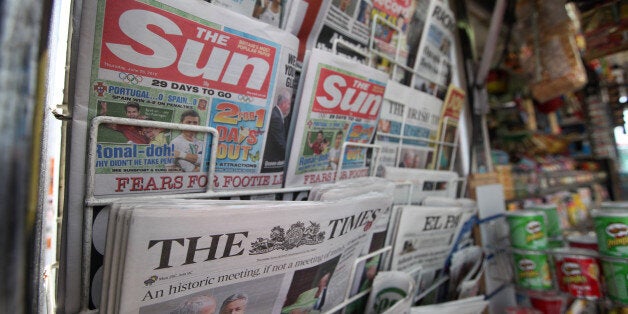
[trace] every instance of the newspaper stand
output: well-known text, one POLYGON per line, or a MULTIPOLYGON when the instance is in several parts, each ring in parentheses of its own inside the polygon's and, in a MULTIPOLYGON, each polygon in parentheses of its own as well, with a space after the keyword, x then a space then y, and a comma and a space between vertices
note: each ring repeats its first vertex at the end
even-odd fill
MULTIPOLYGON (((199 126, 106 116, 98 116, 91 121, 89 137, 86 189, 82 241, 80 313, 97 313, 99 309, 89 310, 92 251, 94 207, 108 205, 122 198, 104 197, 95 196, 95 171, 97 142, 99 125, 106 123, 130 125, 144 127, 155 127, 173 130, 188 130, 212 135, 212 146, 207 174, 208 178, 213 177, 216 167, 216 152, 218 141, 218 131, 212 127, 199 126)), ((238 191, 214 191, 213 185, 209 184, 204 192, 193 192, 159 195, 136 195, 132 199, 211 199, 228 197, 237 198, 242 196, 265 195, 280 195, 283 200, 305 200, 311 187, 279 188, 274 188, 238 191)), ((394 59, 374 49, 375 23, 383 23, 400 34, 401 29, 376 15, 371 23, 370 44, 367 49, 360 48, 339 38, 332 40, 332 50, 335 54, 339 46, 364 56, 368 64, 372 66, 372 56, 375 55, 390 61, 392 65, 392 78, 396 79, 398 68, 418 76, 422 76, 418 72, 399 61, 399 55, 401 48, 401 41, 397 40, 394 59)), ((453 142, 447 142, 425 138, 379 132, 378 135, 382 135, 400 140, 400 145, 403 139, 423 142, 436 145, 436 149, 439 153, 438 158, 442 152, 441 147, 446 146, 452 147, 449 170, 453 170, 457 153, 460 129, 457 128, 453 142)), ((336 176, 339 182, 345 153, 348 147, 359 147, 376 151, 375 157, 371 157, 370 176, 375 176, 380 164, 382 146, 378 145, 349 142, 345 142, 342 146, 339 165, 336 171, 336 176)), ((342 309, 354 301, 370 293, 370 288, 350 297, 351 285, 349 285, 342 302, 325 313, 333 313, 342 309)), ((412 302, 418 301, 448 281, 448 275, 439 278, 430 286, 416 296, 412 293, 405 297, 405 302, 412 298, 412 302)), ((381 249, 359 258, 354 262, 349 283, 353 281, 358 264, 371 257, 390 253, 393 245, 388 245, 381 249)), ((467 182, 465 178, 457 178, 448 184, 448 189, 454 187, 459 191, 464 191, 467 182)), ((396 187, 408 186, 407 203, 411 204, 413 187, 413 182, 397 182, 396 187)), ((423 268, 419 265, 408 271, 414 278, 421 278, 423 268)), ((398 306, 393 306, 384 313, 398 313, 398 306)), ((417 286, 411 283, 411 291, 415 291, 417 286)), ((396 158, 398 164, 400 157, 399 153, 396 158)), ((404 115, 403 125, 406 123, 404 115)))

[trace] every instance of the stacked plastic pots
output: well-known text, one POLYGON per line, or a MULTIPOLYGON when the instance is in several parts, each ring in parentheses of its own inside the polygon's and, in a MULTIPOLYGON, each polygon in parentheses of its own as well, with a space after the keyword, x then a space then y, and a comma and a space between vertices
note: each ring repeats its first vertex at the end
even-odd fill
POLYGON ((553 286, 552 278, 550 270, 550 261, 547 254, 548 245, 547 220, 546 215, 543 211, 526 209, 506 213, 506 218, 510 228, 510 236, 514 269, 514 277, 516 285, 522 289, 536 291, 547 291, 552 290, 553 286))
POLYGON ((606 289, 607 295, 614 302, 624 305, 628 305, 628 204, 622 203, 604 203, 602 209, 592 211, 592 216, 597 237, 600 256, 606 289))

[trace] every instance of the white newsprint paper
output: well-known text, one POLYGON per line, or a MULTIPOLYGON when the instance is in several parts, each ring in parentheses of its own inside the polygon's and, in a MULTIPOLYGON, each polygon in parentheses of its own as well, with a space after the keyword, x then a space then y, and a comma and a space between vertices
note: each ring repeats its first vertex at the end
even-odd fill
POLYGON ((420 204, 426 197, 430 196, 434 197, 438 196, 452 198, 456 197, 458 188, 458 173, 451 171, 440 171, 420 169, 411 169, 395 167, 383 167, 382 176, 398 184, 394 194, 395 204, 420 204))
POLYGON ((437 138, 437 134, 441 113, 442 101, 434 96, 397 83, 390 80, 387 85, 375 139, 375 144, 382 146, 382 156, 380 164, 384 166, 423 169, 432 164, 436 147, 433 143, 437 138))
POLYGON ((367 176, 368 172, 366 153, 366 149, 358 147, 347 147, 342 161, 340 159, 344 142, 351 142, 367 144, 371 142, 376 129, 386 84, 388 77, 386 73, 319 49, 313 49, 309 55, 301 86, 300 97, 297 101, 299 109, 296 118, 286 177, 285 187, 311 186, 318 183, 333 182, 337 179, 335 173, 342 162, 342 168, 339 179, 346 179, 367 176))
POLYGON ((407 271, 420 265, 424 270, 432 270, 442 268, 457 238, 469 210, 459 207, 399 206, 399 218, 394 243, 391 270, 407 271))
POLYGON ((411 314, 430 314, 434 313, 445 314, 470 314, 483 313, 490 301, 485 300, 484 296, 478 296, 459 300, 440 303, 438 304, 416 307, 411 307, 411 314))
POLYGON ((105 279, 109 286, 108 292, 116 293, 118 299, 104 312, 111 313, 181 313, 191 309, 197 311, 205 307, 214 309, 217 314, 221 308, 240 307, 251 313, 289 313, 297 309, 310 313, 323 312, 341 303, 350 284, 348 280, 355 260, 369 245, 376 225, 388 220, 391 198, 378 193, 337 202, 282 202, 271 204, 264 202, 247 205, 218 205, 214 202, 204 206, 199 202, 183 202, 179 205, 151 204, 124 207, 111 213, 124 216, 126 235, 121 237, 124 253, 116 256, 122 260, 111 261, 113 266, 118 265, 118 278, 105 279))
POLYGON ((374 280, 372 289, 369 295, 368 304, 365 310, 366 314, 377 314, 388 313, 407 314, 410 312, 413 290, 416 286, 414 280, 410 274, 398 271, 387 271, 378 273, 374 280))
MULTIPOLYGON (((214 127, 218 132, 218 144, 213 148, 212 137, 204 133, 108 122, 99 125, 95 143, 94 195, 119 197, 128 195, 199 192, 211 187, 217 190, 249 189, 281 187, 283 178, 289 106, 296 84, 295 66, 299 40, 290 33, 203 1, 148 0, 138 1, 109 0, 85 1, 84 13, 94 17, 81 30, 81 42, 76 93, 76 132, 87 132, 93 118, 100 116, 214 127), (216 174, 214 178, 207 178, 212 148, 216 153, 216 174)), ((72 154, 80 154, 86 142, 75 142, 72 154)))

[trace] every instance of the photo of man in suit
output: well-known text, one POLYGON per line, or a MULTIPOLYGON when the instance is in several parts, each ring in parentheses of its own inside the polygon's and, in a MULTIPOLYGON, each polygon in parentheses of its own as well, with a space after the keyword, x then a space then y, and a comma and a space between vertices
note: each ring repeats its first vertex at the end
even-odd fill
POLYGON ((262 162, 261 173, 282 172, 285 164, 286 146, 287 136, 290 124, 289 117, 291 109, 291 91, 285 90, 280 92, 277 98, 277 101, 271 112, 271 117, 262 162))

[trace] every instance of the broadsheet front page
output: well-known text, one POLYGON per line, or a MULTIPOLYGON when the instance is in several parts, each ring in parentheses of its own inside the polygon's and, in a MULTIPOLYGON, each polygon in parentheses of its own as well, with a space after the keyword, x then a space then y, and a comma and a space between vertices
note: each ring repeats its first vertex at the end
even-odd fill
POLYGON ((391 270, 405 271, 420 264, 424 270, 439 268, 443 267, 463 223, 464 209, 460 207, 439 207, 417 206, 401 206, 400 211, 400 217, 394 244, 391 270))
MULTIPOLYGON (((339 202, 311 203, 284 202, 261 205, 204 206, 184 203, 178 206, 144 205, 123 207, 118 214, 128 212, 128 233, 126 237, 126 252, 119 271, 121 275, 117 288, 119 300, 110 310, 123 313, 168 313, 184 308, 192 303, 215 303, 216 309, 233 301, 245 299, 246 312, 263 313, 288 313, 295 309, 324 311, 343 301, 353 263, 369 244, 375 227, 388 219, 391 199, 376 194, 339 202)), ((109 281, 110 288, 114 281, 109 281)))
POLYGON ((421 92, 390 80, 387 85, 374 144, 381 145, 382 149, 381 165, 394 167, 417 168, 423 169, 432 164, 435 153, 435 145, 429 141, 435 141, 437 137, 437 130, 440 117, 442 101, 435 97, 424 92, 421 92))
POLYGON ((95 12, 96 26, 93 32, 82 37, 82 53, 91 61, 79 65, 80 76, 89 80, 89 85, 80 82, 77 95, 79 105, 87 107, 86 122, 99 115, 215 127, 220 135, 216 153, 216 178, 206 178, 211 145, 210 136, 196 132, 141 127, 119 124, 102 124, 98 131, 96 155, 95 196, 119 196, 131 194, 197 192, 211 186, 218 190, 281 187, 285 161, 280 148, 270 145, 273 138, 285 147, 288 111, 284 112, 281 103, 291 99, 296 84, 294 71, 287 70, 296 64, 298 39, 286 32, 202 1, 132 1, 110 0, 106 1, 86 1, 85 10, 95 12))
MULTIPOLYGON (((296 117, 288 166, 285 187, 309 186, 318 183, 336 181, 336 171, 339 167, 343 142, 370 143, 375 133, 388 75, 380 71, 319 49, 314 49, 308 57, 300 92, 299 109, 296 117)), ((368 176, 366 149, 357 147, 348 147, 345 152, 340 179, 368 176)))

